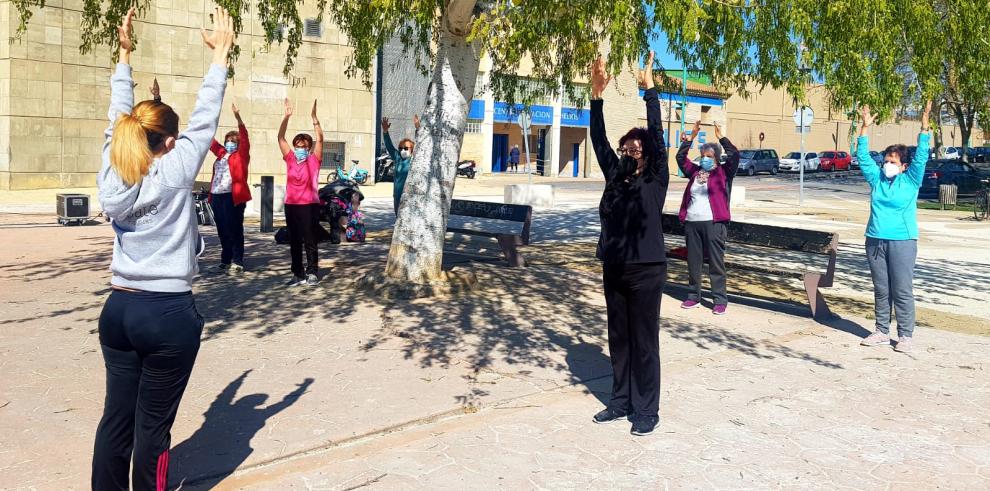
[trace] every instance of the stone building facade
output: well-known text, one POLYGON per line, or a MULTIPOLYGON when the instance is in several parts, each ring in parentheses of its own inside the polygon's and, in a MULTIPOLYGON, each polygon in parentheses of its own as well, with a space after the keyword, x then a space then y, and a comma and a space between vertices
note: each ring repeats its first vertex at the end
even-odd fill
MULTIPOLYGON (((85 56, 79 52, 82 3, 78 0, 64 0, 37 10, 22 40, 0 44, 0 189, 92 187, 101 162, 102 134, 107 124, 111 63, 110 50, 104 46, 85 56)), ((295 104, 295 115, 290 122, 289 137, 297 132, 313 132, 309 115, 314 99, 319 99, 318 110, 325 136, 324 167, 328 169, 337 154, 348 168, 352 159, 359 159, 365 169, 371 170, 375 147, 375 90, 364 86, 359 79, 349 79, 342 73, 350 51, 345 37, 328 22, 319 25, 307 18, 307 32, 293 71, 299 83, 295 86, 283 76, 284 46, 265 51, 261 25, 251 13, 245 15, 244 31, 237 40, 242 50, 233 82, 229 85, 217 137, 236 127, 229 103, 236 100, 252 139, 251 182, 259 182, 261 174, 274 175, 278 184, 285 172, 275 138, 283 113, 283 99, 287 97, 295 104)), ((194 0, 176 0, 165 3, 153 1, 147 13, 136 21, 135 29, 139 44, 133 56, 136 101, 150 98, 149 87, 156 76, 164 99, 187 122, 211 55, 202 42, 199 30, 208 17, 212 4, 194 0)), ((10 1, 0 1, 0 39, 9 39, 17 16, 10 1)), ((212 159, 208 157, 200 179, 209 180, 212 159)), ((315 14, 304 10, 303 16, 315 14)))

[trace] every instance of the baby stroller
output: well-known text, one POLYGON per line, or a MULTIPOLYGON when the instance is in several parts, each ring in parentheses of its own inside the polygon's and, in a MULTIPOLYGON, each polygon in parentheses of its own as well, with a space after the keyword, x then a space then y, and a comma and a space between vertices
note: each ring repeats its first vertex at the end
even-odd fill
POLYGON ((363 219, 363 215, 359 210, 360 204, 365 197, 360 191, 358 184, 350 180, 336 180, 326 185, 320 189, 318 194, 321 202, 320 221, 328 223, 330 230, 330 242, 338 245, 343 239, 349 242, 365 242, 365 229, 363 219))

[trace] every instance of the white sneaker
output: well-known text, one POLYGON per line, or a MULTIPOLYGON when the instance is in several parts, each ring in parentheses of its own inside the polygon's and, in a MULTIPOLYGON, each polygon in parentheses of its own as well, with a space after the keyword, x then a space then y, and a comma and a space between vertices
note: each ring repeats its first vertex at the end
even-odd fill
POLYGON ((231 264, 227 270, 228 275, 237 275, 243 272, 245 268, 241 265, 234 263, 236 264, 231 264))
POLYGON ((888 344, 890 343, 890 339, 889 335, 878 331, 876 331, 861 341, 860 345, 870 347, 888 344))
POLYGON ((308 285, 313 286, 318 285, 319 281, 318 277, 314 274, 309 274, 304 282, 308 285))

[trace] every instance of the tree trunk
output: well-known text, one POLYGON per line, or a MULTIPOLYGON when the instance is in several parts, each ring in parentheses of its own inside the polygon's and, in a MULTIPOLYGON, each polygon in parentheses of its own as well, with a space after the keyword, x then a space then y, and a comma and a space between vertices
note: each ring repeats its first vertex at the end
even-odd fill
POLYGON ((446 27, 440 36, 425 108, 416 140, 415 155, 411 163, 392 238, 385 274, 391 279, 402 282, 425 283, 440 279, 444 239, 456 173, 456 165, 460 152, 470 100, 473 96, 479 67, 479 56, 474 46, 467 43, 466 38, 475 1, 452 0, 448 3, 446 27))

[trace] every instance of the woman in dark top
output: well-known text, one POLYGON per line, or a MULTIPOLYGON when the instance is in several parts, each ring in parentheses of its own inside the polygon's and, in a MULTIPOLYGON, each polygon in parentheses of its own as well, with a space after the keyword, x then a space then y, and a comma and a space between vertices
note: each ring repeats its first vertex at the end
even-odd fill
POLYGON ((666 261, 661 221, 661 215, 669 181, 668 161, 661 120, 661 109, 652 74, 653 55, 652 51, 645 67, 639 74, 639 86, 645 90, 648 128, 632 128, 619 141, 618 157, 606 138, 601 95, 612 78, 605 72, 604 61, 600 58, 592 65, 591 138, 598 161, 607 181, 600 205, 601 232, 596 255, 603 263, 603 278, 607 309, 609 350, 614 374, 612 394, 608 407, 594 416, 595 423, 606 423, 627 417, 632 423, 633 435, 646 435, 653 431, 658 422, 660 370, 659 353, 659 312, 661 296, 666 277, 666 261))

